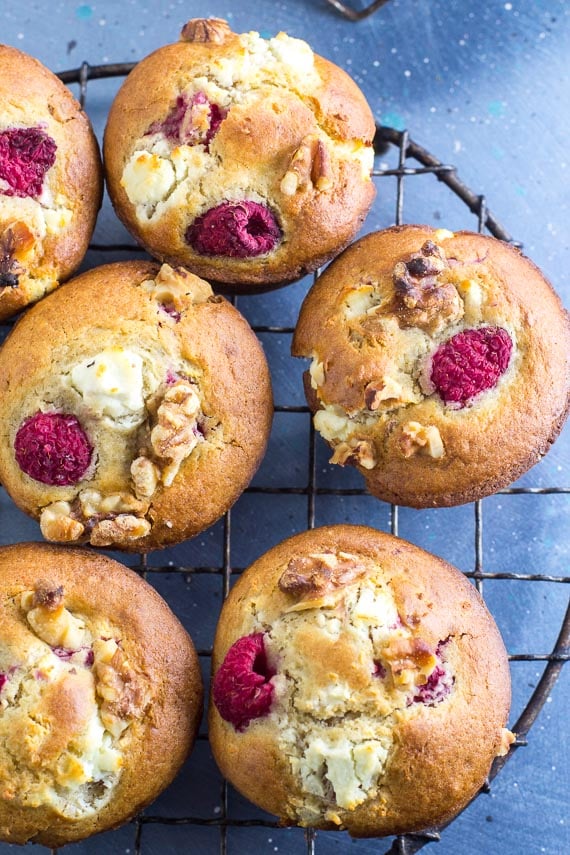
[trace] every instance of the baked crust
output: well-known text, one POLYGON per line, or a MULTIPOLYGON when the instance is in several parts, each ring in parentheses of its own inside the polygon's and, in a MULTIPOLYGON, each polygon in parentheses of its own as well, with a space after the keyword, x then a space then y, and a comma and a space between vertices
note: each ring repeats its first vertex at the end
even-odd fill
POLYGON ((5 258, 7 234, 17 223, 26 225, 26 241, 21 241, 13 257, 8 252, 11 272, 17 275, 17 286, 0 287, 0 320, 7 318, 55 288, 75 271, 85 255, 102 199, 103 177, 98 145, 87 116, 65 85, 36 59, 12 47, 0 44, 0 130, 39 127, 56 143, 55 162, 45 175, 42 194, 38 197, 20 198, 0 193, 0 243, 4 248, 0 255, 5 258))
MULTIPOLYGON (((246 797, 279 817, 282 823, 308 825, 324 829, 345 828, 355 837, 379 836, 416 831, 449 820, 476 794, 488 773, 493 757, 506 751, 513 738, 505 728, 510 702, 509 664, 498 629, 477 592, 464 576, 445 562, 404 541, 366 527, 339 525, 312 530, 292 537, 267 552, 241 576, 225 602, 216 633, 213 656, 213 684, 228 651, 237 640, 252 633, 264 633, 266 652, 274 674, 275 695, 268 715, 254 719, 240 732, 220 715, 214 701, 209 706, 209 736, 216 761, 225 776, 246 797), (296 745, 304 740, 306 758, 327 729, 341 745, 339 734, 361 746, 363 737, 384 741, 388 751, 376 783, 350 808, 339 806, 327 783, 324 797, 312 797, 292 768, 298 762, 296 745), (403 702, 394 689, 398 662, 386 658, 397 646, 396 638, 410 650, 417 650, 416 665, 421 668, 423 656, 446 649, 444 668, 454 675, 449 693, 437 703, 403 702), (335 579, 333 599, 325 606, 319 591, 313 609, 306 601, 303 612, 293 589, 283 585, 284 571, 332 554, 365 566, 346 582, 335 579), (401 622, 376 636, 383 619, 369 621, 360 635, 355 633, 354 591, 371 587, 398 615, 401 622), (336 636, 326 635, 321 626, 338 618, 341 625, 336 636), (317 703, 327 689, 334 690, 329 707, 317 703), (388 675, 372 674, 379 656, 388 675), (337 702, 341 688, 347 689, 340 706, 337 702), (385 692, 375 687, 385 682, 385 692)), ((334 780, 331 764, 327 777, 334 780)))
POLYGON ((37 842, 52 848, 121 825, 153 800, 172 781, 193 745, 202 711, 202 685, 198 658, 188 634, 156 591, 134 572, 105 556, 89 551, 38 544, 19 544, 0 549, 0 587, 3 605, 0 614, 0 669, 6 679, 0 692, 4 721, 10 717, 10 729, 2 728, 0 743, 0 837, 11 843, 37 842), (109 794, 96 811, 84 810, 83 815, 71 816, 63 800, 74 801, 74 792, 84 786, 73 764, 84 760, 82 749, 96 754, 102 745, 84 732, 88 723, 98 722, 102 732, 113 686, 123 692, 114 702, 122 723, 113 737, 105 730, 105 743, 120 755, 116 777, 109 794), (57 610, 53 599, 61 598, 65 618, 85 628, 92 644, 89 663, 68 667, 64 658, 74 652, 56 647, 49 633, 49 622, 31 625, 29 596, 49 619, 57 610), (118 641, 120 650, 111 666, 102 663, 97 645, 118 641), (114 637, 101 643, 100 635, 109 631, 114 637), (129 666, 117 672, 117 657, 129 666), (15 697, 10 683, 19 682, 20 690, 15 697), (70 757, 64 774, 63 761, 70 757))
MULTIPOLYGON (((335 450, 333 462, 355 464, 366 480, 368 490, 382 500, 415 507, 450 506, 476 500, 508 485, 541 459, 559 434, 567 414, 569 402, 568 361, 570 339, 568 318, 555 292, 536 266, 513 247, 489 237, 465 232, 452 233, 423 226, 402 226, 371 234, 358 241, 333 262, 310 291, 302 307, 292 346, 294 356, 313 357, 312 378, 307 376, 308 401, 314 412, 327 407, 347 420, 339 433, 325 427, 325 437, 335 450), (513 343, 509 365, 494 387, 482 392, 464 406, 445 403, 429 382, 429 366, 438 347, 462 331, 486 327, 505 329, 513 343), (413 257, 417 257, 428 240, 444 255, 436 290, 426 291, 424 302, 403 267, 413 257)), ((316 415, 316 427, 324 416, 316 415)))
POLYGON ((51 540, 117 547, 130 551, 146 551, 191 537, 218 519, 245 489, 263 457, 270 430, 273 410, 270 377, 261 345, 240 313, 223 298, 213 296, 210 286, 190 273, 145 261, 105 265, 79 276, 25 315, 8 337, 0 355, 0 386, 4 413, 0 444, 0 479, 16 503, 28 514, 41 519, 44 535, 51 540), (63 486, 42 483, 23 471, 16 460, 15 443, 22 424, 37 412, 71 413, 78 419, 94 450, 90 467, 81 479, 63 486), (124 398, 134 394, 139 400, 107 418, 109 397, 94 397, 82 378, 97 359, 112 363, 114 348, 121 359, 139 362, 139 380, 120 378, 114 391, 124 398))
POLYGON ((197 24, 208 26, 210 22, 198 20, 179 42, 161 48, 141 61, 129 75, 112 104, 105 133, 104 156, 108 190, 117 214, 132 234, 156 259, 182 265, 229 291, 258 291, 291 281, 321 265, 351 241, 360 226, 376 193, 370 177, 375 122, 361 91, 344 71, 317 55, 308 63, 309 47, 282 34, 268 44, 253 34, 237 35, 222 21, 218 40, 196 41, 197 24), (150 150, 149 128, 163 121, 182 92, 205 91, 211 101, 218 95, 227 114, 208 145, 179 145, 176 152, 198 152, 199 163, 179 198, 181 183, 178 179, 174 190, 151 213, 139 213, 125 186, 125 170, 135 150, 150 150), (246 199, 264 203, 275 213, 283 238, 271 252, 248 258, 198 254, 185 239, 186 229, 199 217, 222 202, 246 199), (244 55, 254 56, 251 75, 256 73, 257 52, 265 45, 276 44, 282 58, 257 80, 240 71, 233 71, 234 83, 227 83, 220 69, 245 63, 244 55), (303 45, 303 60, 310 68, 295 75, 283 57, 303 45), (293 170, 293 187, 282 179, 293 170), (317 162, 319 144, 326 162, 317 162))

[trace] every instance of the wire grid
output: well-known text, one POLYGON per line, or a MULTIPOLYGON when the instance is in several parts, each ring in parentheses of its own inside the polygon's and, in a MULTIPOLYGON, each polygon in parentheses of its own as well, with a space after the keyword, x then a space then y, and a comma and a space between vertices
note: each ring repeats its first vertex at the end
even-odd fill
MULTIPOLYGON (((398 165, 394 168, 373 168, 373 179, 378 182, 389 177, 396 177, 394 224, 404 224, 404 201, 406 184, 413 176, 431 174, 462 200, 476 220, 478 232, 488 231, 495 237, 519 246, 487 208, 485 197, 474 193, 457 176, 455 167, 443 163, 408 137, 408 133, 379 125, 375 139, 375 150, 379 154, 394 146, 398 152, 398 165)), ((564 617, 557 640, 551 652, 527 653, 509 655, 510 661, 546 662, 545 669, 524 710, 513 726, 517 739, 508 755, 496 759, 481 791, 490 792, 490 784, 517 748, 527 744, 527 735, 558 677, 564 663, 570 659, 570 605, 564 617)), ((220 813, 215 817, 165 817, 144 813, 135 819, 135 855, 144 855, 142 834, 144 827, 154 824, 215 827, 219 829, 219 853, 225 855, 228 850, 228 828, 265 827, 278 833, 277 822, 260 819, 237 819, 230 816, 227 784, 224 780, 222 785, 220 813)), ((324 496, 367 496, 366 490, 317 487, 317 449, 315 433, 308 406, 279 405, 274 408, 276 413, 307 413, 309 458, 306 485, 302 487, 250 487, 244 492, 271 495, 301 495, 307 497, 306 522, 309 529, 314 528, 317 498, 324 496)), ((482 596, 485 580, 509 580, 569 583, 570 577, 531 573, 490 572, 483 569, 483 502, 474 502, 474 569, 465 573, 482 596)), ((232 565, 232 512, 228 510, 223 521, 223 546, 221 566, 196 566, 192 568, 177 566, 148 566, 145 554, 135 567, 145 578, 147 571, 192 574, 215 574, 221 577, 224 600, 230 590, 231 576, 243 570, 232 565)), ((81 105, 85 106, 88 80, 126 76, 135 63, 125 63, 91 66, 84 62, 81 67, 58 74, 64 83, 79 83, 81 105)), ((438 841, 447 824, 437 828, 396 837, 385 855, 413 855, 429 843, 438 841)), ((570 487, 553 486, 544 488, 517 487, 500 491, 500 495, 533 494, 569 494, 570 487)), ((305 833, 305 855, 318 855, 317 834, 309 828, 305 833)), ((253 325, 255 333, 291 334, 294 327, 253 325)), ((92 244, 90 248, 102 251, 130 250, 134 252, 141 251, 138 246, 120 244, 106 245, 92 244)), ((389 522, 391 534, 398 536, 399 507, 391 504, 389 522)), ((197 651, 201 657, 210 657, 212 650, 208 647, 197 651)), ((381 0, 369 7, 368 15, 387 0, 381 0)), ((344 5, 328 0, 335 6, 344 5)), ((237 297, 231 300, 237 306, 237 297)))
POLYGON ((342 0, 327 0, 328 3, 339 12, 343 17, 352 22, 357 22, 370 16, 388 2, 388 0, 375 0, 361 9, 356 9, 351 5, 340 1, 342 0))

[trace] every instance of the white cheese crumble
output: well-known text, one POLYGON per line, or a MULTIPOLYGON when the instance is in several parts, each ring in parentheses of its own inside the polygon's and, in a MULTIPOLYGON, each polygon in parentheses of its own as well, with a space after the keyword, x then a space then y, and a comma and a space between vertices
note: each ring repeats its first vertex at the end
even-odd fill
POLYGON ((143 360, 138 354, 118 346, 107 348, 100 353, 76 365, 71 372, 71 382, 76 391, 81 395, 85 404, 98 416, 106 416, 112 419, 126 421, 130 427, 141 424, 145 417, 145 406, 143 392, 143 360))

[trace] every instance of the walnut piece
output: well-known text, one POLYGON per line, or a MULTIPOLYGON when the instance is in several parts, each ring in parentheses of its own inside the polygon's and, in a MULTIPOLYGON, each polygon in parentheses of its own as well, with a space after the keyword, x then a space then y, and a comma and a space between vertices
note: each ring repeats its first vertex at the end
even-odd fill
POLYGON ((341 593, 340 589, 353 582, 366 571, 365 564, 356 556, 342 552, 337 553, 325 552, 301 556, 291 559, 278 581, 278 586, 281 591, 296 598, 299 602, 290 610, 296 610, 300 607, 310 608, 316 605, 332 604, 335 595, 341 593))
POLYGON ((392 273, 395 290, 395 312, 402 327, 418 327, 432 334, 439 332, 462 317, 464 311, 462 301, 454 285, 439 280, 440 274, 449 267, 443 250, 429 239, 422 246, 420 252, 413 254, 407 262, 397 262, 392 273))
POLYGON ((501 742, 497 752, 497 756, 504 756, 509 753, 510 746, 514 743, 516 739, 516 735, 508 729, 503 728, 501 734, 501 742))
POLYGON ((161 477, 165 486, 171 485, 182 463, 190 454, 202 438, 197 426, 197 418, 200 411, 200 400, 194 386, 187 381, 181 379, 167 389, 164 398, 157 411, 157 423, 151 432, 151 445, 157 457, 170 461, 162 470, 161 477))
POLYGON ((418 453, 429 456, 435 459, 439 459, 443 457, 445 453, 443 442, 438 428, 435 426, 425 426, 418 422, 410 421, 403 426, 400 441, 400 447, 405 458, 409 458, 418 453))
POLYGON ((417 684, 426 681, 422 679, 430 675, 437 664, 437 658, 426 643, 420 638, 409 638, 393 637, 382 652, 382 658, 389 663, 394 681, 397 685, 407 685, 413 683, 417 684))
POLYGON ((142 538, 149 534, 152 525, 146 519, 127 514, 120 514, 114 518, 101 520, 94 525, 90 537, 90 543, 94 546, 110 546, 114 544, 127 544, 132 541, 142 538))
POLYGON ((20 603, 26 614, 27 621, 38 637, 52 647, 62 647, 68 649, 76 650, 90 643, 90 636, 83 620, 74 616, 64 605, 64 592, 63 587, 50 585, 44 582, 38 582, 33 592, 26 592, 21 597, 20 603))
POLYGON ((147 700, 143 685, 122 650, 114 639, 102 640, 93 642, 94 660, 94 670, 96 677, 96 692, 103 701, 100 708, 102 724, 114 737, 119 737, 130 724, 130 720, 141 715, 147 700))
POLYGON ((225 20, 218 18, 196 18, 188 21, 182 28, 180 37, 181 41, 189 42, 208 43, 223 44, 232 34, 231 28, 225 20))
POLYGON ((155 491, 160 477, 160 472, 157 466, 146 457, 141 456, 135 459, 131 465, 131 473, 136 495, 138 499, 150 499, 155 491))
POLYGON ((365 388, 364 392, 364 396, 366 407, 372 411, 376 411, 380 406, 383 401, 391 401, 403 404, 415 401, 415 397, 410 390, 405 390, 401 383, 386 374, 383 378, 376 380, 370 381, 365 388))
POLYGON ((280 188, 284 195, 292 196, 300 189, 305 189, 311 182, 318 191, 324 191, 332 186, 332 172, 329 154, 324 142, 314 134, 308 134, 303 139, 291 158, 288 168, 281 181, 280 188))
POLYGON ((84 532, 84 528, 83 524, 71 516, 71 505, 67 502, 63 501, 59 501, 45 507, 40 514, 40 527, 43 537, 47 540, 57 542, 71 542, 79 540, 84 532))
POLYGON ((334 447, 334 452, 330 460, 331 463, 342 465, 349 464, 361 466, 369 471, 377 465, 377 458, 374 444, 372 440, 362 439, 353 440, 346 442, 342 442, 334 447))

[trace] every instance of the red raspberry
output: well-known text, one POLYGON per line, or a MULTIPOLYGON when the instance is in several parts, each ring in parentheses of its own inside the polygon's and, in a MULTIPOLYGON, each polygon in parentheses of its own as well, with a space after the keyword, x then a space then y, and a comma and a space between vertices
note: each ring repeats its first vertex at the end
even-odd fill
POLYGON ((4 673, 0 673, 0 692, 3 687, 7 681, 8 679, 7 675, 4 673))
POLYGON ((214 103, 210 102, 206 95, 202 92, 197 92, 190 100, 184 95, 179 95, 173 108, 162 122, 154 122, 147 131, 146 135, 157 133, 161 133, 168 138, 176 142, 189 145, 203 143, 207 150, 210 142, 217 132, 221 123, 228 113, 214 103), (205 104, 209 105, 208 127, 205 131, 201 124, 194 123, 193 108, 201 106, 205 104))
POLYGON ((41 195, 45 174, 53 166, 57 147, 55 141, 39 127, 30 128, 14 128, 0 132, 0 179, 7 183, 8 187, 0 190, 2 194, 9 196, 28 197, 41 195))
POLYGON ((420 702, 426 705, 434 706, 443 701, 451 691, 452 680, 444 669, 439 665, 436 666, 428 678, 426 683, 418 687, 416 693, 413 698, 413 702, 420 702))
POLYGON ((45 484, 61 486, 75 484, 81 479, 89 467, 93 450, 80 424, 75 416, 67 414, 39 412, 24 421, 17 432, 14 444, 16 459, 22 471, 35 480, 45 484))
POLYGON ((212 256, 223 256, 237 258, 245 258, 257 256, 271 251, 281 238, 281 231, 273 214, 266 206, 253 201, 231 202, 226 201, 197 218, 188 228, 185 236, 186 240, 198 254, 212 256))
POLYGON ((458 404, 461 409, 474 397, 484 391, 493 388, 508 366, 512 349, 512 342, 510 336, 504 329, 495 327, 482 327, 461 332, 439 347, 433 357, 430 381, 444 402, 458 404))
POLYGON ((213 681, 213 700, 222 718, 232 724, 238 732, 244 731, 252 720, 268 715, 273 699, 274 687, 270 680, 276 673, 268 664, 262 632, 239 638, 230 648, 213 681))

